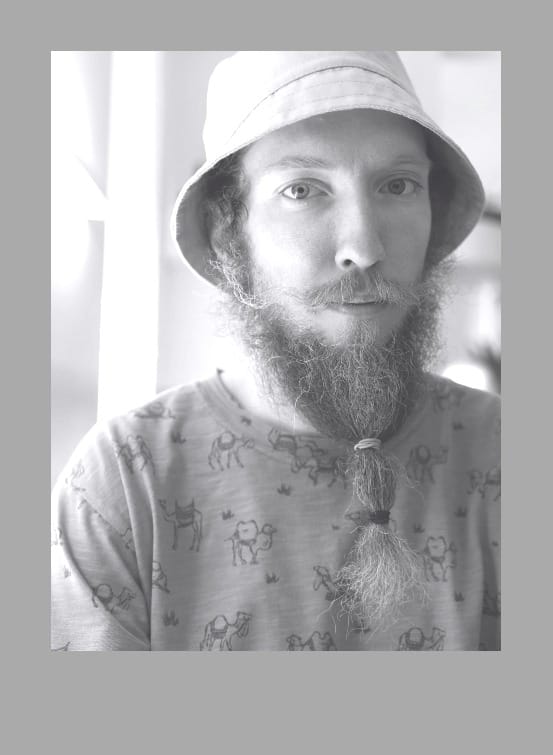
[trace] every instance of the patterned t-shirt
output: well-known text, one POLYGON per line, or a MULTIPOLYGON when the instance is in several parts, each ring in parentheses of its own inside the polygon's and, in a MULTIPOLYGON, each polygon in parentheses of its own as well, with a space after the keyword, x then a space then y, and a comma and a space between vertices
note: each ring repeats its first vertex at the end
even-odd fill
POLYGON ((427 399, 396 436, 382 446, 404 463, 412 484, 398 486, 390 525, 420 556, 429 595, 427 603, 407 602, 397 622, 387 629, 355 625, 340 615, 335 578, 353 543, 360 509, 341 463, 348 447, 317 435, 293 434, 251 415, 228 393, 219 375, 193 386, 170 389, 142 408, 93 428, 80 443, 54 488, 52 548, 52 650, 170 650, 205 651, 368 650, 498 650, 500 613, 499 570, 500 536, 500 418, 498 397, 429 375, 427 399))

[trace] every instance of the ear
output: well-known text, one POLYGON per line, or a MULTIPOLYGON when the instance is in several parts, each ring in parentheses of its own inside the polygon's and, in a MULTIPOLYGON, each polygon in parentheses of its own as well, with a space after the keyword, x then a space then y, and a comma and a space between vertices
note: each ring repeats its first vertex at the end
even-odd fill
POLYGON ((225 228, 225 224, 228 223, 219 207, 215 206, 211 206, 205 216, 205 233, 210 249, 218 260, 220 259, 222 250, 224 245, 223 242, 225 228))
POLYGON ((210 207, 210 211, 205 213, 204 218, 204 231, 210 250, 218 257, 218 250, 220 245, 217 242, 217 233, 216 231, 218 224, 214 222, 213 213, 210 207))

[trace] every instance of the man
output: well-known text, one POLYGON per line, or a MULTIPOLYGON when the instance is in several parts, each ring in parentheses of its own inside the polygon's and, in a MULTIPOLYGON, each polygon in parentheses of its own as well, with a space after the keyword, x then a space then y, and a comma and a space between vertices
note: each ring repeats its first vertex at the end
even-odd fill
POLYGON ((247 52, 234 55, 217 66, 210 82, 205 132, 206 162, 185 185, 174 208, 174 230, 181 252, 194 270, 221 289, 223 315, 244 351, 243 366, 196 385, 168 390, 149 405, 93 429, 82 442, 54 490, 52 647, 73 650, 499 650, 499 413, 497 397, 458 386, 425 371, 436 348, 436 324, 449 255, 473 229, 485 201, 479 179, 463 152, 425 115, 395 52, 247 52))

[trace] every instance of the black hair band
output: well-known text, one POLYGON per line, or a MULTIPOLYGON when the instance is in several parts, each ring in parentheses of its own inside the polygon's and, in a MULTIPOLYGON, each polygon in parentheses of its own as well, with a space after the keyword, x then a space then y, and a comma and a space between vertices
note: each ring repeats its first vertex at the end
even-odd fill
POLYGON ((369 512, 368 517, 368 521, 373 524, 384 525, 389 523, 390 517, 390 512, 383 510, 378 510, 369 512))

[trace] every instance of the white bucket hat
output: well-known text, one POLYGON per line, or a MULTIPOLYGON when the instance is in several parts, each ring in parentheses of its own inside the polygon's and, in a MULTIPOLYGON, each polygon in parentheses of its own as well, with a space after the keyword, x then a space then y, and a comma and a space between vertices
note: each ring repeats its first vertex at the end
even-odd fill
POLYGON ((211 252, 201 209, 202 193, 199 189, 199 180, 223 159, 271 132, 304 119, 330 112, 363 108, 382 110, 397 114, 416 122, 426 129, 432 161, 442 177, 442 182, 434 193, 432 225, 429 252, 437 261, 452 252, 471 232, 481 215, 485 199, 482 184, 473 166, 462 151, 424 112, 399 56, 391 51, 246 51, 237 53, 219 63, 210 77, 207 95, 207 111, 203 135, 206 161, 184 185, 176 201, 171 218, 172 233, 185 260, 195 272, 211 283, 215 282, 214 273, 208 262, 211 252))

